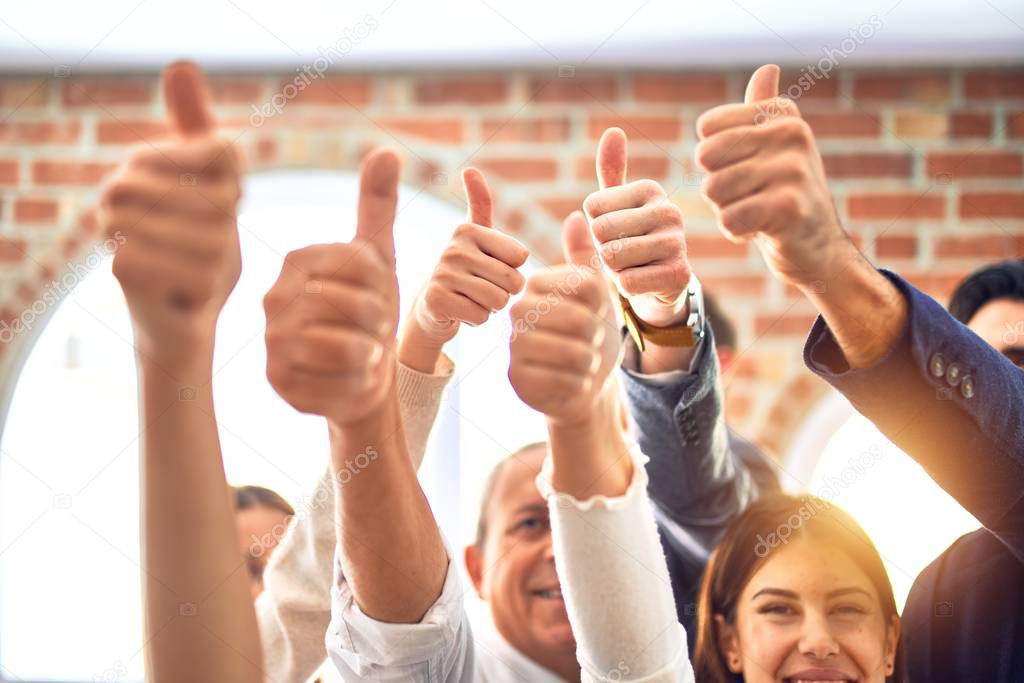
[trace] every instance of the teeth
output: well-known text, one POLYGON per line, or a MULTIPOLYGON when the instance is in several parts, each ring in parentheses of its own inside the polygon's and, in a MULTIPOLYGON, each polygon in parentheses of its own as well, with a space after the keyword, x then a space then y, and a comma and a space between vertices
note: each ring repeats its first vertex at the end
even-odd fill
POLYGON ((562 598, 562 594, 560 590, 546 590, 544 591, 540 591, 536 594, 540 596, 540 597, 553 599, 556 598, 562 598))

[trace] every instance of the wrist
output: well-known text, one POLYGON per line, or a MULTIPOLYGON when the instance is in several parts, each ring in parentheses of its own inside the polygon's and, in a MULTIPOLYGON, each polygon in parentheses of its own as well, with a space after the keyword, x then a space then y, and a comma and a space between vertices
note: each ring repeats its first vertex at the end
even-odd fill
POLYGON ((434 374, 444 346, 451 337, 443 339, 426 331, 418 321, 415 310, 410 316, 403 328, 398 345, 398 360, 403 366, 425 374, 434 374))

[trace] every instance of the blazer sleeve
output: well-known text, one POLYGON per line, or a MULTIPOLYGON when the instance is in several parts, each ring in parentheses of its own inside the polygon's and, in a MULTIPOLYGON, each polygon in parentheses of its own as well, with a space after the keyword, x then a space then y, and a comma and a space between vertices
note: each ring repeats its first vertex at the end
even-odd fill
POLYGON ((825 321, 817 318, 803 352, 807 366, 846 396, 858 411, 873 422, 889 439, 919 463, 932 478, 1024 562, 1024 372, 946 312, 942 306, 893 273, 882 271, 904 295, 908 303, 908 322, 899 340, 881 361, 870 367, 851 370, 825 321))
POLYGON ((705 324, 705 335, 688 371, 677 371, 655 376, 643 375, 624 366, 621 375, 639 446, 651 458, 648 465, 650 497, 669 518, 710 549, 729 520, 744 509, 759 493, 748 459, 738 457, 725 422, 718 364, 710 325, 705 324))

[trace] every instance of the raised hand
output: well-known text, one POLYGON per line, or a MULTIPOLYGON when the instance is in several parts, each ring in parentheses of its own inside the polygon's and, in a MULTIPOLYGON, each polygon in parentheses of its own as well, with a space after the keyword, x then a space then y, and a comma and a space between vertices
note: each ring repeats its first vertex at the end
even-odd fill
POLYGON ((214 122, 204 77, 195 65, 177 62, 165 71, 163 85, 175 139, 169 143, 144 148, 132 154, 106 185, 100 198, 99 221, 105 233, 122 243, 113 259, 113 273, 122 286, 133 321, 138 351, 164 364, 193 355, 197 345, 212 346, 217 317, 240 275, 240 257, 236 219, 237 204, 240 197, 240 156, 232 145, 214 137, 214 122))
POLYGON ((810 127, 801 117, 796 103, 778 96, 779 67, 766 64, 754 72, 748 85, 744 103, 719 106, 703 114, 697 121, 697 131, 700 141, 696 149, 696 162, 707 174, 702 183, 702 193, 715 209, 720 228, 733 241, 755 240, 770 269, 784 281, 803 287, 822 286, 836 266, 844 266, 856 251, 839 224, 827 183, 823 164, 810 127))
POLYGON ((440 347, 455 336, 461 323, 480 325, 487 321, 491 314, 506 307, 511 296, 522 291, 526 278, 516 270, 525 263, 530 253, 517 239, 493 229, 492 198, 483 174, 475 168, 467 168, 462 174, 469 210, 468 222, 458 226, 425 288, 414 304, 413 319, 422 331, 420 342, 440 347))
POLYGON ((394 151, 384 149, 372 152, 362 163, 356 236, 351 242, 309 246, 287 255, 281 274, 263 300, 266 313, 267 375, 274 389, 297 410, 327 417, 335 425, 345 425, 364 419, 378 409, 391 387, 395 372, 394 343, 399 307, 393 228, 397 202, 400 162, 394 151))
POLYGON ((626 184, 627 138, 620 128, 609 128, 603 135, 598 146, 596 167, 601 190, 588 195, 583 204, 594 238, 599 246, 599 254, 621 293, 628 297, 635 312, 643 321, 658 327, 669 326, 682 320, 686 314, 686 299, 684 295, 691 273, 687 255, 682 213, 668 198, 661 186, 653 180, 640 180, 626 184))
POLYGON ((604 273, 593 269, 596 254, 587 222, 582 213, 575 212, 566 219, 563 228, 563 244, 568 264, 545 270, 530 277, 524 295, 511 309, 513 329, 509 378, 518 396, 531 407, 547 416, 549 423, 571 424, 591 418, 596 403, 605 392, 611 371, 619 361, 622 345, 612 304, 610 287, 604 273))

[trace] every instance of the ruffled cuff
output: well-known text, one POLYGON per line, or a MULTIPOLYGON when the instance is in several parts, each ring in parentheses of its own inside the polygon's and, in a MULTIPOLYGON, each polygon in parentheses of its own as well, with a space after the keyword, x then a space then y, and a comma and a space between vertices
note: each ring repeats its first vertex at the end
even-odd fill
POLYGON ((613 511, 625 509, 639 496, 645 496, 648 483, 648 475, 645 467, 649 460, 636 443, 631 441, 627 445, 633 464, 632 481, 623 495, 616 497, 601 495, 595 495, 583 501, 578 500, 570 494, 556 491, 553 485, 553 459, 549 451, 535 480, 536 485, 542 497, 549 501, 553 498, 555 503, 561 508, 573 507, 581 511, 588 511, 595 509, 613 511))

